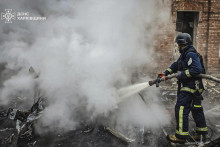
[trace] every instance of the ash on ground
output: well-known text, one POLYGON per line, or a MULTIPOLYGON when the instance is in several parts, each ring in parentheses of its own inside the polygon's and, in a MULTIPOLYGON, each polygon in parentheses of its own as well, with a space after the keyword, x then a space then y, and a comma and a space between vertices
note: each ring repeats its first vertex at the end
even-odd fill
MULTIPOLYGON (((127 130, 128 132, 132 132, 137 135, 131 137, 136 141, 127 142, 121 138, 107 130, 106 127, 98 124, 91 124, 83 123, 78 129, 72 130, 66 133, 49 133, 42 135, 37 134, 35 130, 34 123, 29 126, 28 131, 18 137, 16 143, 13 143, 13 133, 15 137, 17 131, 16 126, 16 121, 11 120, 6 117, 8 108, 19 106, 22 100, 16 99, 12 102, 10 106, 4 107, 6 106, 0 106, 0 146, 3 147, 9 146, 28 147, 32 146, 39 147, 61 147, 59 146, 68 147, 132 147, 148 147, 153 146, 158 147, 173 146, 166 139, 166 134, 171 134, 175 131, 175 127, 174 108, 176 100, 176 86, 175 80, 170 80, 170 81, 160 85, 160 96, 161 94, 160 103, 166 106, 167 113, 172 119, 170 124, 157 129, 145 128, 144 127, 140 128, 134 126, 131 130, 127 130)), ((218 147, 220 143, 220 84, 213 82, 208 81, 204 81, 206 88, 206 90, 203 95, 204 96, 203 105, 208 126, 209 130, 208 137, 208 142, 204 146, 213 146, 218 147)), ((194 130, 195 124, 191 116, 189 117, 190 123, 190 134, 192 134, 196 131, 194 130)), ((146 105, 150 105, 146 101, 148 100, 144 92, 139 93, 139 95, 143 100, 146 105)), ((190 146, 198 146, 198 144, 192 143, 190 146)), ((183 146, 188 146, 190 145, 180 145, 183 146)), ((29 112, 30 115, 33 112, 29 112)))

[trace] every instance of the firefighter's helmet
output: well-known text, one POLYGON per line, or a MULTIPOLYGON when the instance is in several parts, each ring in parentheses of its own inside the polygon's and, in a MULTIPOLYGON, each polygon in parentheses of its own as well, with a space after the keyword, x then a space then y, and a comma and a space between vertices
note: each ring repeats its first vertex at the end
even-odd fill
POLYGON ((192 40, 190 34, 186 33, 182 33, 178 35, 177 35, 175 39, 175 43, 177 43, 179 45, 188 45, 192 43, 192 40))

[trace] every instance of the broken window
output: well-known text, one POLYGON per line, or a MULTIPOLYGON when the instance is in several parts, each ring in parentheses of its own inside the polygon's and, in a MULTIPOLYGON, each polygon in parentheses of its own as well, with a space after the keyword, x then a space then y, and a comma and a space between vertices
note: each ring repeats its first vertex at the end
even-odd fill
POLYGON ((176 27, 176 31, 177 35, 179 33, 187 33, 191 35, 192 37, 192 41, 194 46, 198 46, 197 45, 196 41, 197 31, 199 16, 199 12, 183 11, 177 11, 176 27))

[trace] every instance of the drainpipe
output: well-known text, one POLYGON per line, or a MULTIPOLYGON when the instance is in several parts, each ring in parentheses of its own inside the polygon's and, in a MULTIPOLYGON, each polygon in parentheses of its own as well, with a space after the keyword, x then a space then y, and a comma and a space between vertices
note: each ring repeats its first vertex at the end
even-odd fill
POLYGON ((211 4, 211 0, 208 0, 208 11, 207 20, 207 24, 206 39, 206 45, 205 60, 205 67, 208 71, 208 52, 209 46, 208 48, 209 44, 209 34, 210 22, 209 24, 210 18, 211 4))

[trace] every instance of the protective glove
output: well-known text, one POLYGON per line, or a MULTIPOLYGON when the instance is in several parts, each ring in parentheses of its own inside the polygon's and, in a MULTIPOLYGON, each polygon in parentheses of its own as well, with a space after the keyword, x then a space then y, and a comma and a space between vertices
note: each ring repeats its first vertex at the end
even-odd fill
POLYGON ((164 82, 166 80, 165 75, 165 73, 158 73, 158 77, 156 78, 160 78, 164 79, 164 82))
POLYGON ((180 71, 178 71, 176 77, 178 79, 182 78, 181 77, 182 72, 180 71))

